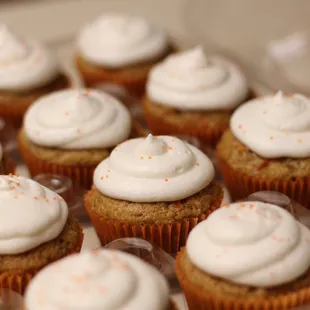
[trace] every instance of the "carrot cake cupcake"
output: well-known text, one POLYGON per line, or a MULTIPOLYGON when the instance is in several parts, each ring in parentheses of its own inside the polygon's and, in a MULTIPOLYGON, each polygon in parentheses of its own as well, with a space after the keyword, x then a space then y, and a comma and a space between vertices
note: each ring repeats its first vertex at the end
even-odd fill
POLYGON ((82 244, 83 236, 82 230, 77 221, 71 217, 68 217, 68 208, 66 203, 60 196, 43 186, 31 180, 21 177, 0 175, 0 182, 0 288, 8 288, 22 294, 29 282, 36 273, 45 266, 59 259, 75 252, 79 252, 82 244))
POLYGON ((239 310, 249 309, 278 310, 289 309, 308 304, 310 300, 310 253, 309 249, 310 237, 310 232, 308 228, 299 222, 288 212, 284 209, 275 205, 261 202, 245 202, 231 204, 217 210, 208 217, 208 219, 197 225, 190 234, 185 248, 177 255, 176 264, 176 270, 178 278, 187 300, 190 310, 226 310, 230 309, 239 310))
POLYGON ((212 163, 204 153, 195 147, 179 139, 168 136, 154 136, 150 135, 146 138, 140 138, 129 140, 116 147, 108 158, 100 163, 94 173, 94 186, 85 197, 85 207, 93 223, 102 244, 104 245, 116 239, 124 237, 139 237, 155 243, 168 252, 174 254, 184 245, 189 231, 199 222, 203 220, 214 210, 220 206, 223 198, 223 191, 221 185, 214 181, 214 168, 212 163))
POLYGON ((69 78, 61 71, 59 64, 55 57, 43 45, 32 39, 20 37, 14 33, 4 24, 0 24, 0 116, 9 121, 14 125, 20 127, 23 115, 26 110, 38 97, 56 90, 66 88, 70 86, 69 78))
POLYGON ((150 72, 147 84, 147 94, 143 102, 144 112, 150 128, 154 134, 182 134, 191 135, 201 139, 211 145, 215 144, 223 132, 229 125, 229 121, 232 111, 240 104, 247 100, 251 95, 247 81, 241 70, 232 62, 219 56, 213 56, 208 58, 201 47, 197 47, 191 50, 175 54, 169 57, 154 67, 150 72))
POLYGON ((102 160, 109 156, 111 149, 128 138, 131 132, 131 119, 128 110, 115 98, 103 92, 85 89, 70 89, 56 92, 40 98, 28 110, 24 119, 24 125, 19 136, 19 146, 21 154, 32 176, 43 173, 51 173, 68 176, 77 184, 90 188, 94 169, 102 160))
POLYGON ((33 280, 29 286, 25 296, 25 305, 28 310, 37 310, 48 309, 59 310, 68 309, 91 310, 119 310, 123 309, 130 310, 176 310, 169 298, 169 290, 168 285, 164 277, 155 268, 136 257, 125 252, 103 249, 92 251, 86 251, 80 254, 70 256, 55 263, 50 265, 39 273, 33 280), (53 283, 53 289, 51 289, 51 283, 53 283))
POLYGON ((94 21, 85 26, 80 32, 77 39, 77 47, 76 64, 87 86, 93 86, 102 83, 112 83, 120 85, 136 96, 144 93, 146 79, 149 71, 152 66, 171 52, 172 46, 166 33, 161 27, 141 18, 119 14, 110 14, 102 15, 94 21))
POLYGON ((234 199, 241 199, 256 191, 264 190, 279 191, 308 208, 310 207, 310 99, 298 94, 292 95, 285 95, 281 93, 260 98, 248 102, 237 109, 232 116, 229 130, 225 132, 217 147, 217 157, 220 171, 228 188, 234 199))

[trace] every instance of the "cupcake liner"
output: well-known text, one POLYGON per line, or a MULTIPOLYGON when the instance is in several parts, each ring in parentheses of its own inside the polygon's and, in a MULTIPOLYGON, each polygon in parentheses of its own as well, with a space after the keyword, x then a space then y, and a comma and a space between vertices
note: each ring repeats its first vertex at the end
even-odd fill
POLYGON ((91 165, 61 165, 45 161, 38 158, 23 145, 19 138, 19 149, 23 159, 32 177, 41 174, 50 174, 63 175, 69 177, 75 185, 81 186, 87 189, 91 188, 93 181, 93 174, 97 164, 91 165))
MULTIPOLYGON (((16 292, 23 295, 28 284, 35 275, 35 274, 41 270, 44 266, 42 268, 28 271, 25 272, 21 270, 9 272, 4 272, 0 273, 0 289, 2 288, 6 288, 16 292)), ((66 255, 64 256, 68 256, 72 254, 79 253, 81 249, 83 241, 83 230, 81 226, 80 225, 79 237, 79 241, 77 247, 72 251, 66 255)))
POLYGON ((117 239, 130 237, 141 238, 157 245, 169 254, 176 254, 185 244, 190 231, 200 222, 206 219, 210 213, 219 207, 221 202, 216 205, 210 207, 206 213, 201 214, 197 217, 187 218, 182 220, 167 224, 153 223, 149 224, 137 223, 128 223, 117 220, 105 218, 98 213, 94 212, 89 204, 88 200, 89 191, 85 197, 85 201, 84 205, 100 240, 103 246, 117 239))
POLYGON ((259 176, 252 177, 240 172, 235 170, 228 165, 224 160, 217 158, 218 167, 221 172, 224 182, 228 189, 233 199, 236 200, 243 199, 248 196, 252 193, 259 191, 277 191, 283 193, 303 206, 310 209, 310 176, 307 177, 295 178, 287 180, 273 179, 260 178, 259 176))
POLYGON ((5 169, 4 173, 6 174, 10 174, 10 173, 14 174, 16 169, 16 165, 17 166, 15 161, 10 158, 9 158, 5 156, 4 159, 4 171, 5 169))
POLYGON ((181 267, 181 258, 185 251, 184 247, 178 254, 176 260, 176 273, 180 284, 186 298, 189 310, 286 310, 290 308, 305 305, 310 302, 310 288, 306 288, 285 294, 270 297, 254 298, 239 298, 222 295, 215 295, 214 293, 205 291, 195 284, 183 274, 181 267))

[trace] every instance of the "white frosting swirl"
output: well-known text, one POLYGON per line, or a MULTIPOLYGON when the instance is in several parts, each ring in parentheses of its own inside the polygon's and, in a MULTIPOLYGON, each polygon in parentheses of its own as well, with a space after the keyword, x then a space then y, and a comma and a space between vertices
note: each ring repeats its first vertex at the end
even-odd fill
POLYGON ((214 174, 214 168, 212 163, 207 156, 195 147, 184 142, 176 138, 167 136, 161 136, 155 137, 150 135, 146 138, 142 138, 134 139, 124 142, 114 149, 109 158, 101 162, 97 167, 94 173, 94 184, 100 192, 112 198, 136 202, 151 202, 174 201, 186 198, 198 192, 205 187, 213 180, 214 174))
POLYGON ((56 92, 42 97, 33 104, 28 110, 24 119, 24 126, 27 137, 35 143, 42 146, 62 148, 63 149, 78 149, 107 148, 112 147, 128 138, 131 128, 131 119, 128 110, 115 98, 103 92, 94 90, 80 89, 69 89, 56 92))
POLYGON ((49 83, 59 74, 59 66, 55 57, 42 45, 34 40, 30 40, 25 38, 21 38, 15 34, 4 24, 0 24, 0 89, 3 90, 24 91, 39 87, 49 83))
POLYGON ((232 116, 230 126, 233 133, 240 141, 253 151, 259 155, 266 158, 273 158, 286 157, 301 158, 310 157, 310 99, 298 94, 290 96, 285 96, 280 92, 275 95, 253 100, 239 107, 232 116))
POLYGON ((151 70, 147 86, 147 93, 150 99, 160 104, 167 105, 182 110, 188 110, 192 111, 199 110, 207 111, 212 110, 230 110, 234 108, 245 100, 248 94, 249 90, 245 76, 236 65, 224 58, 218 56, 210 57, 208 60, 201 47, 197 47, 194 49, 170 56, 151 70))
POLYGON ((144 62, 158 57, 164 54, 168 46, 168 39, 164 30, 158 26, 139 18, 117 14, 107 14, 101 16, 97 19, 83 28, 78 37, 78 45, 79 51, 84 58, 96 64, 113 68, 117 68, 141 62, 144 62))
POLYGON ((68 215, 68 207, 64 200, 58 195, 45 187, 30 179, 14 176, 8 176, 0 175, 0 254, 3 255, 23 253, 34 248, 59 236, 63 229, 66 223, 68 215))
POLYGON ((281 207, 261 202, 245 202, 241 203, 235 203, 219 209, 214 212, 204 221, 199 224, 191 231, 187 243, 187 253, 191 262, 203 271, 215 276, 240 284, 257 287, 273 287, 287 283, 296 279, 307 271, 310 265, 310 253, 309 249, 310 237, 310 232, 307 227, 295 220, 293 216, 281 207))
POLYGON ((132 255, 122 252, 103 249, 90 252, 86 252, 68 257, 50 265, 38 274, 36 276, 29 285, 25 298, 25 303, 28 310, 61 310, 66 309, 85 310, 168 310, 169 300, 169 295, 168 286, 166 280, 155 268, 132 255), (51 283, 55 284, 51 290, 51 283))

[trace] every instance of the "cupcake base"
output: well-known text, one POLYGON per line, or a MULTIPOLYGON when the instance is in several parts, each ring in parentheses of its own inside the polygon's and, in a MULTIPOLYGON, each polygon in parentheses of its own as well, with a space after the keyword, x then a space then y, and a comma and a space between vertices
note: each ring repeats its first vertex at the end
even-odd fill
POLYGON ((303 206, 310 209, 310 177, 302 177, 285 180, 268 178, 263 178, 250 176, 233 169, 232 167, 221 158, 217 157, 217 161, 219 169, 220 170, 225 184, 234 200, 238 200, 246 198, 251 194, 260 191, 275 191, 283 193, 303 206))
POLYGON ((19 93, 2 91, 0 94, 0 117, 2 117, 16 128, 20 128, 22 124, 23 116, 26 111, 31 104, 40 97, 51 92, 58 90, 64 89, 70 87, 71 82, 67 76, 61 73, 56 79, 47 85, 27 92, 23 92, 19 93))
POLYGON ((140 97, 144 94, 148 73, 155 64, 165 58, 169 54, 175 50, 171 45, 161 56, 157 58, 144 63, 138 64, 117 69, 112 69, 101 66, 98 66, 87 61, 81 55, 77 54, 75 58, 75 62, 78 69, 80 73, 83 78, 84 82, 87 87, 95 87, 101 84, 115 84, 125 88, 132 96, 140 97))
POLYGON ((9 257, 5 256, 0 256, 1 268, 3 269, 0 273, 0 288, 6 288, 16 292, 23 295, 28 284, 35 275, 38 272, 47 265, 59 259, 64 257, 75 253, 79 253, 81 249, 83 241, 83 231, 81 226, 77 222, 77 221, 72 218, 68 220, 67 229, 65 228, 62 234, 54 240, 53 240, 48 243, 44 244, 37 248, 23 254, 14 256, 13 259, 17 260, 11 264, 20 264, 22 267, 17 268, 5 270, 4 264, 9 263, 9 257), (75 245, 72 247, 71 245, 67 250, 63 249, 62 253, 50 253, 45 251, 49 250, 52 248, 49 244, 57 241, 61 243, 62 242, 66 242, 64 234, 69 234, 73 232, 73 228, 76 236, 74 241, 75 245), (46 252, 44 263, 38 261, 39 257, 33 252, 40 251, 45 254, 46 252), (30 262, 31 267, 23 266, 27 264, 28 255, 30 259, 30 257, 34 257, 35 261, 30 262), (24 256, 23 258, 21 257, 18 261, 18 256, 24 256))
POLYGON ((102 245, 106 245, 114 240, 121 238, 130 237, 141 238, 157 245, 167 252, 173 255, 177 253, 181 247, 185 245, 188 236, 191 230, 200 222, 206 219, 210 213, 220 207, 223 197, 223 193, 221 187, 217 183, 204 192, 201 192, 188 198, 194 200, 189 203, 193 206, 196 204, 199 211, 199 215, 193 215, 187 214, 184 217, 177 220, 178 213, 177 208, 187 208, 185 200, 169 203, 169 206, 165 207, 161 205, 149 204, 145 207, 140 204, 134 206, 128 205, 123 205, 124 202, 111 199, 100 194, 95 188, 89 191, 85 197, 85 207, 97 233, 102 245), (132 218, 127 220, 121 219, 117 219, 106 216, 100 211, 105 208, 108 214, 115 213, 115 217, 124 207, 128 210, 132 209, 131 215, 138 213, 150 212, 146 223, 143 219, 135 220, 132 218), (157 208, 166 208, 174 214, 168 222, 168 216, 164 218, 155 213, 157 208), (205 211, 200 210, 202 199, 208 196, 209 206, 205 211), (215 196, 210 199, 212 191, 215 196), (151 211, 151 207, 155 208, 151 211))
POLYGON ((109 150, 95 150, 77 151, 50 149, 46 149, 35 145, 30 142, 21 130, 18 137, 18 147, 24 161, 31 175, 34 176, 41 174, 53 174, 66 176, 70 178, 74 185, 81 186, 87 189, 91 188, 93 181, 93 174, 96 167, 101 161, 109 156, 110 152, 109 150), (42 157, 47 158, 49 159, 42 159, 42 157))
POLYGON ((212 290, 223 284, 217 278, 213 278, 198 270, 199 276, 199 281, 203 282, 203 280, 206 276, 212 280, 212 288, 208 290, 203 284, 199 285, 193 281, 193 273, 197 273, 197 267, 193 267, 194 269, 190 272, 184 268, 184 264, 187 259, 185 249, 182 249, 178 254, 176 260, 176 272, 177 276, 186 298, 189 310, 283 310, 295 307, 306 305, 310 303, 310 285, 299 288, 294 288, 290 291, 284 288, 280 288, 276 294, 263 293, 255 295, 247 295, 246 292, 239 296, 235 295, 238 291, 238 287, 234 290, 234 294, 226 294, 224 291, 220 294, 212 290))
MULTIPOLYGON (((170 134, 179 135, 188 135, 193 136, 214 147, 223 133, 228 127, 230 118, 232 111, 201 111, 197 112, 193 111, 181 111, 163 104, 159 104, 150 100, 149 98, 145 97, 142 102, 144 114, 148 124, 152 132, 157 135, 172 135, 170 134)), ((249 100, 255 97, 254 91, 251 91, 247 99, 249 100)))

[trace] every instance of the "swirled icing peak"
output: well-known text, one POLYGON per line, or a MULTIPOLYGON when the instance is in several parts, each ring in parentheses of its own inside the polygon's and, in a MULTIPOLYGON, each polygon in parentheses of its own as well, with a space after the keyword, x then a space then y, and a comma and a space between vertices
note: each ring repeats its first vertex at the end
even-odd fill
POLYGON ((127 253, 102 249, 91 252, 86 252, 68 257, 50 265, 38 274, 36 276, 30 284, 26 293, 25 302, 27 309, 32 310, 50 309, 51 310, 61 310, 65 309, 84 310, 167 310, 169 305, 169 295, 168 286, 163 276, 156 269, 137 258, 127 253), (51 282, 55 284, 53 289, 50 289, 51 282))
POLYGON ((68 149, 110 148, 127 139, 130 133, 131 127, 131 119, 128 111, 117 99, 103 92, 85 89, 71 89, 56 92, 40 98, 30 107, 25 116, 24 121, 24 126, 27 137, 36 144, 43 146, 68 149))
POLYGON ((207 58, 202 48, 199 46, 191 50, 183 52, 170 56, 160 64, 156 65, 150 73, 147 88, 147 93, 151 100, 159 104, 168 105, 181 110, 229 110, 234 108, 244 100, 248 94, 248 87, 245 77, 237 67, 229 61, 221 57, 215 56, 207 58))
POLYGON ((138 202, 150 202, 173 201, 188 197, 198 192, 205 187, 213 180, 214 174, 214 168, 208 157, 195 147, 184 142, 176 138, 168 136, 154 136, 150 135, 146 138, 142 138, 134 139, 124 142, 114 149, 109 158, 101 162, 97 167, 94 174, 94 184, 99 191, 105 195, 117 199, 138 202))
POLYGON ((212 275, 240 284, 257 287, 272 287, 285 284, 298 278, 308 270, 310 265, 310 253, 309 249, 310 239, 310 230, 300 223, 289 213, 281 207, 261 202, 244 202, 231 204, 221 208, 213 213, 208 218, 193 229, 189 236, 187 243, 187 253, 191 262, 202 270, 212 275))
POLYGON ((36 182, 26 178, 14 176, 8 176, 0 175, 0 254, 2 255, 23 253, 51 240, 55 239, 62 231, 68 218, 68 209, 66 204, 60 196, 36 182))
POLYGON ((310 156, 310 99, 298 94, 290 95, 285 95, 279 91, 275 96, 269 96, 253 100, 239 107, 232 116, 231 121, 231 129, 234 135, 245 145, 262 157, 271 158, 285 157, 302 158, 310 156))
POLYGON ((59 73, 59 67, 56 59, 44 46, 33 40, 22 38, 15 34, 4 24, 0 24, 0 89, 4 90, 23 91, 39 87, 44 85, 53 80, 59 73))
POLYGON ((161 28, 140 18, 118 14, 105 14, 83 28, 78 37, 78 45, 79 51, 83 57, 92 62, 99 65, 103 65, 109 67, 121 67, 153 59, 158 57, 166 52, 168 45, 168 40, 165 31, 161 28))

